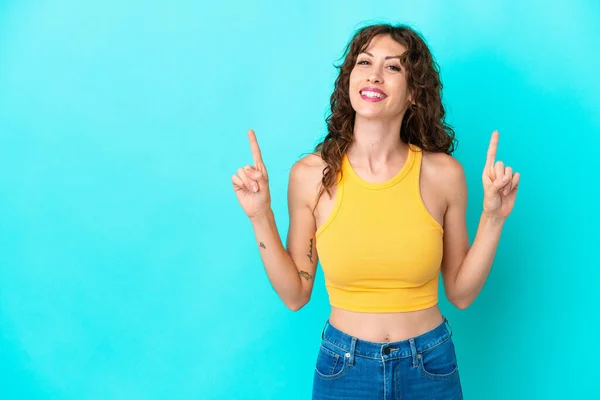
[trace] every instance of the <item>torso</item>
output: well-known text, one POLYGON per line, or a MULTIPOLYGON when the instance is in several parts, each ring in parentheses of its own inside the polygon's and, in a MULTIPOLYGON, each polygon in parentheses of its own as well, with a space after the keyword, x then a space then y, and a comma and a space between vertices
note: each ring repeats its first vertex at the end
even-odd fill
MULTIPOLYGON (((434 328, 442 322, 442 315, 437 305, 426 309, 410 312, 386 313, 361 313, 344 310, 332 307, 330 318, 331 324, 337 328, 360 339, 376 342, 390 342, 403 340, 416 336, 434 328)), ((446 195, 439 192, 442 185, 444 167, 450 162, 451 156, 441 153, 435 153, 423 152, 420 181, 421 196, 424 204, 428 211, 442 226, 447 206, 446 195)), ((304 160, 305 165, 310 167, 310 172, 307 176, 307 187, 315 188, 315 198, 318 191, 317 187, 322 177, 322 172, 326 165, 319 155, 308 155, 304 160)), ((331 198, 325 191, 320 198, 315 208, 314 216, 317 229, 323 224, 333 209, 337 189, 333 186, 331 198)), ((390 176, 375 178, 380 181, 385 181, 395 174, 390 171, 390 176)), ((396 172, 403 166, 399 165, 395 168, 396 172)), ((355 173, 361 174, 360 169, 355 169, 355 173)), ((365 176, 364 180, 374 180, 365 176)))

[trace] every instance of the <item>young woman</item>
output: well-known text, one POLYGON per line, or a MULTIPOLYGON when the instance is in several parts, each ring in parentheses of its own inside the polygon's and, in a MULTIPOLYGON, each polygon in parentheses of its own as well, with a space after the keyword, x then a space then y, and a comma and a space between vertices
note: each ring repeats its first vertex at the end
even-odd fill
POLYGON ((286 249, 282 244, 270 205, 268 176, 254 132, 250 129, 249 137, 254 163, 238 170, 232 181, 238 200, 252 222, 262 259, 271 284, 284 303, 293 311, 302 308, 311 297, 317 261, 321 261, 332 312, 324 328, 314 374, 312 399, 462 399, 462 392, 450 325, 438 308, 438 278, 441 271, 446 296, 459 310, 468 307, 478 295, 490 271, 504 222, 513 208, 520 176, 496 158, 498 132, 492 134, 482 178, 484 189, 483 209, 475 240, 470 247, 465 219, 467 196, 465 174, 459 162, 451 156, 454 149, 454 131, 444 120, 445 112, 441 99, 441 84, 437 65, 423 39, 411 27, 387 25, 371 25, 359 30, 348 44, 331 99, 331 113, 327 119, 328 134, 313 154, 307 155, 292 166, 289 179, 288 202, 290 221, 286 249))

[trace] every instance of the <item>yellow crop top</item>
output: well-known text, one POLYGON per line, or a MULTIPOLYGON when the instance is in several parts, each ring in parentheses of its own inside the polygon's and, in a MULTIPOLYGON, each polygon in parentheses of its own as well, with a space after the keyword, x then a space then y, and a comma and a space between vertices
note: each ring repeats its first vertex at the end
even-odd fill
POLYGON ((380 183, 371 183, 364 180, 355 173, 346 155, 344 155, 332 212, 316 232, 316 245, 324 275, 330 302, 333 307, 359 312, 402 312, 419 310, 435 305, 438 301, 438 282, 443 251, 443 228, 426 209, 420 194, 419 178, 422 158, 421 148, 410 144, 406 164, 391 180, 380 183))

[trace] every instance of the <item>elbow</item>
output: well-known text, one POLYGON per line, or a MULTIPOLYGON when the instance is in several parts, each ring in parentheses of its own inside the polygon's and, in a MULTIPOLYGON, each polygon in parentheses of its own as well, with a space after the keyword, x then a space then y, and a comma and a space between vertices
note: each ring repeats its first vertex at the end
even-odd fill
POLYGON ((470 306, 473 301, 467 296, 463 294, 458 293, 453 287, 447 286, 445 289, 446 298, 452 305, 460 310, 466 310, 470 306))
POLYGON ((471 304, 470 302, 462 301, 456 301, 451 303, 457 308, 461 310, 463 310, 467 309, 470 305, 471 304))
POLYGON ((303 308, 309 302, 310 298, 311 297, 307 298, 303 298, 296 301, 290 302, 286 302, 285 304, 288 309, 294 312, 296 312, 303 308))
POLYGON ((286 304, 287 308, 292 311, 295 312, 296 312, 303 308, 305 304, 297 303, 293 303, 295 304, 286 304))
POLYGON ((294 312, 296 312, 303 308, 306 304, 307 303, 287 303, 286 305, 288 309, 294 312))
POLYGON ((449 295, 451 294, 447 294, 447 298, 456 308, 460 310, 464 310, 468 308, 472 303, 472 300, 464 297, 449 295))

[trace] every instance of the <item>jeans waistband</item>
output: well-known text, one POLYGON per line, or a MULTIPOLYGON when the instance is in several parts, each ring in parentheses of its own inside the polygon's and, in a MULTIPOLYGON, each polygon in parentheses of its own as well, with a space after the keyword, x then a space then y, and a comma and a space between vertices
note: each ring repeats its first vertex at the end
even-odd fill
POLYGON ((353 359, 355 355, 365 357, 381 359, 382 356, 387 357, 410 357, 434 347, 448 340, 452 335, 452 331, 447 319, 443 316, 443 321, 437 326, 429 331, 415 337, 400 341, 394 342, 372 342, 356 338, 342 331, 330 324, 329 320, 327 320, 322 332, 322 339, 337 347, 342 350, 351 354, 353 359))

